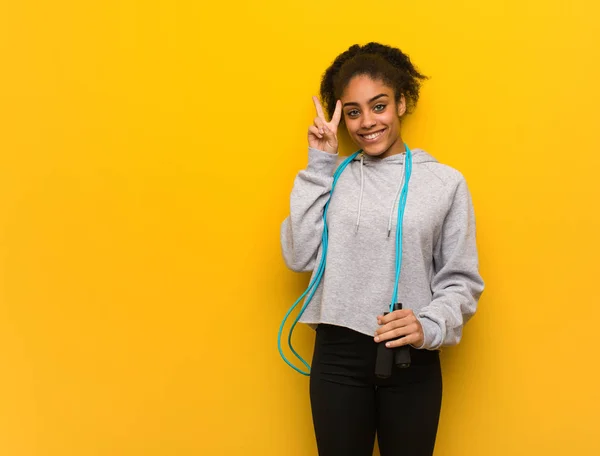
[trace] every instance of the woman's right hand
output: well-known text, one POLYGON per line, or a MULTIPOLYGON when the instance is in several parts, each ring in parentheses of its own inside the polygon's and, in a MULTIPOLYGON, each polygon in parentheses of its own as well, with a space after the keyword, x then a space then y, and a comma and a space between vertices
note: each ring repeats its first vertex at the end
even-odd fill
POLYGON ((337 131, 342 112, 342 105, 340 99, 336 103, 336 107, 334 113, 330 122, 326 122, 322 107, 317 97, 313 96, 313 100, 317 112, 317 116, 314 120, 314 124, 309 127, 308 132, 308 142, 310 147, 333 154, 337 154, 338 146, 337 131))

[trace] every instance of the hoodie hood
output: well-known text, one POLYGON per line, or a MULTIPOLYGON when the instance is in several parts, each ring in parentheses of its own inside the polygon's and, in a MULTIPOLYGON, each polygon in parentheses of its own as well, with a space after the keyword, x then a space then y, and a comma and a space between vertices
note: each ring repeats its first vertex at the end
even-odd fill
MULTIPOLYGON (((364 166, 377 166, 400 165, 404 166, 406 153, 397 154, 383 158, 373 157, 361 152, 352 161, 360 161, 360 191, 358 200, 357 215, 355 227, 356 232, 358 232, 360 222, 364 191, 364 166)), ((393 214, 399 199, 400 194, 405 181, 405 168, 402 172, 402 177, 396 190, 394 198, 391 203, 388 220, 387 235, 389 237, 391 233, 393 223, 393 214)), ((438 162, 435 158, 421 149, 411 150, 413 164, 432 162, 438 162)))
MULTIPOLYGON (((364 163, 381 164, 404 164, 405 157, 405 153, 397 154, 383 158, 375 157, 369 155, 361 152, 353 161, 360 161, 361 157, 364 157, 364 163)), ((411 149, 413 164, 432 162, 436 163, 439 161, 425 151, 417 148, 418 149, 411 149)))

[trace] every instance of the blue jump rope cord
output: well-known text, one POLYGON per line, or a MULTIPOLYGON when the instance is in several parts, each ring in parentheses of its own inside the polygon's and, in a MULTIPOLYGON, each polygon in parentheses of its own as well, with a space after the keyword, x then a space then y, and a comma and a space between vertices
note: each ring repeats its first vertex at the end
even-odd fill
MULTIPOLYGON (((314 294, 322 278, 325 269, 328 244, 327 212, 335 186, 341 174, 352 160, 363 151, 359 150, 342 162, 334 174, 329 199, 325 205, 323 213, 322 251, 320 263, 313 279, 309 284, 307 288, 286 313, 280 326, 277 339, 279 353, 283 360, 293 369, 299 373, 306 376, 310 376, 310 366, 296 351, 293 347, 291 341, 294 329, 305 310, 311 301, 314 294), (284 354, 281 347, 281 337, 284 326, 289 316, 299 303, 310 292, 292 325, 288 337, 288 345, 293 354, 303 363, 307 370, 302 370, 291 363, 284 354)), ((405 164, 404 183, 399 200, 397 227, 396 228, 396 266, 395 285, 389 312, 393 311, 396 300, 402 260, 402 250, 401 246, 402 232, 402 225, 408 190, 408 185, 412 169, 412 155, 410 150, 405 143, 406 157, 405 164)))
POLYGON ((412 171, 412 155, 410 150, 405 143, 406 156, 405 159, 404 183, 399 200, 396 231, 396 264, 395 285, 390 306, 390 312, 394 312, 394 304, 398 302, 397 295, 400 278, 402 259, 403 222, 408 190, 408 186, 412 171))

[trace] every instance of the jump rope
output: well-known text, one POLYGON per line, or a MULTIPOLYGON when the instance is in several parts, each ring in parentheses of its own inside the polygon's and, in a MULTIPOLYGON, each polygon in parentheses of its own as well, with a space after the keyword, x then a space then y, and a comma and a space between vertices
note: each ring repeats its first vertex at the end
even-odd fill
MULTIPOLYGON (((291 341, 294 329, 311 300, 322 279, 325 269, 328 244, 328 237, 327 214, 332 195, 339 178, 346 168, 363 150, 359 150, 350 156, 341 163, 334 173, 332 186, 328 200, 324 207, 323 214, 322 253, 317 271, 307 288, 286 313, 280 326, 277 339, 279 353, 283 360, 293 369, 304 376, 310 376, 310 366, 294 349, 291 341), (287 339, 290 350, 305 366, 306 370, 296 367, 284 354, 281 347, 281 339, 284 326, 289 316, 308 293, 307 297, 292 325, 287 339)), ((390 313, 397 308, 397 296, 402 260, 402 249, 403 221, 408 191, 408 186, 412 170, 412 153, 408 146, 404 144, 406 153, 404 175, 404 183, 400 194, 397 218, 395 242, 395 284, 389 309, 390 313)))

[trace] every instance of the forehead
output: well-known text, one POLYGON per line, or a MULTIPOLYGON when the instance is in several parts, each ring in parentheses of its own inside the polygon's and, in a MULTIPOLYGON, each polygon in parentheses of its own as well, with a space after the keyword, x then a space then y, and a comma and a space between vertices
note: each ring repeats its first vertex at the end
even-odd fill
POLYGON ((378 95, 383 93, 393 97, 394 92, 392 88, 379 79, 374 79, 367 75, 358 75, 353 77, 346 86, 341 96, 342 102, 365 102, 378 95))

